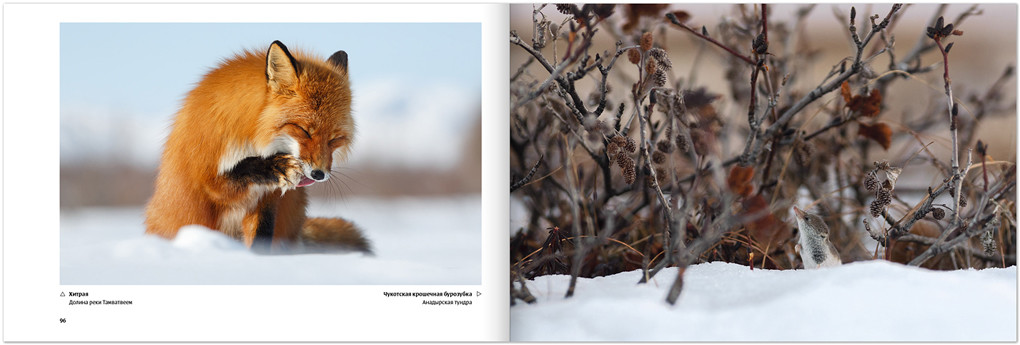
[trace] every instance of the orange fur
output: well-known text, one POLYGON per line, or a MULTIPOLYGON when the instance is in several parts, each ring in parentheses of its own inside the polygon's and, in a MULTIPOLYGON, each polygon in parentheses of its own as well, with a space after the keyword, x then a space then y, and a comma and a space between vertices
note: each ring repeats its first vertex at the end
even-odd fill
MULTIPOLYGON (((274 250, 300 248, 302 230, 311 219, 306 219, 307 192, 298 183, 328 178, 335 153, 340 160, 345 159, 354 135, 354 124, 351 114, 351 96, 347 74, 346 53, 341 54, 343 60, 326 60, 299 52, 290 53, 282 43, 275 42, 265 53, 246 51, 224 61, 214 69, 189 93, 176 117, 165 145, 153 196, 146 209, 146 233, 172 239, 183 225, 197 224, 221 231, 251 247, 261 229, 271 231, 271 245, 274 250)), ((330 220, 331 227, 323 230, 347 234, 353 230, 361 238, 358 229, 344 219, 330 220)), ((351 244, 333 243, 326 246, 350 248, 370 252, 366 241, 351 244)))

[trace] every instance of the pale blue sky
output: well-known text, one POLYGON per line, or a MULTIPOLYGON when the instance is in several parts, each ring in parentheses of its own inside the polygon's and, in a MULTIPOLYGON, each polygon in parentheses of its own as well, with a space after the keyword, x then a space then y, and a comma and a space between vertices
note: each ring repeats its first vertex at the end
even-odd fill
POLYGON ((354 87, 375 79, 403 80, 410 84, 418 84, 425 80, 465 86, 474 90, 481 87, 481 28, 479 23, 61 23, 60 34, 60 97, 62 106, 94 106, 150 116, 158 114, 172 115, 183 97, 205 73, 222 59, 246 48, 264 49, 274 40, 280 40, 289 47, 314 52, 326 58, 340 48, 348 52, 351 66, 350 74, 354 87))
POLYGON ((94 161, 98 159, 128 160, 151 166, 156 164, 171 121, 185 95, 207 72, 221 61, 245 49, 266 49, 273 40, 280 40, 291 49, 312 52, 324 58, 341 49, 348 52, 351 82, 354 95, 353 113, 360 132, 387 135, 360 135, 351 163, 452 164, 459 158, 461 141, 471 136, 464 132, 478 119, 481 99, 481 25, 477 23, 96 23, 62 23, 60 27, 60 69, 61 159, 94 161))

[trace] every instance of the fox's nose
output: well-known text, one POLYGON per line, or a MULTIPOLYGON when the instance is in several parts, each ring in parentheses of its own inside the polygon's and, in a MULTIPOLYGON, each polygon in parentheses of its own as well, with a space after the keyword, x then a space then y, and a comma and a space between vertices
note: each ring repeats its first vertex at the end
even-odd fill
POLYGON ((313 170, 310 175, 311 178, 317 181, 323 181, 325 178, 325 173, 321 170, 313 170))

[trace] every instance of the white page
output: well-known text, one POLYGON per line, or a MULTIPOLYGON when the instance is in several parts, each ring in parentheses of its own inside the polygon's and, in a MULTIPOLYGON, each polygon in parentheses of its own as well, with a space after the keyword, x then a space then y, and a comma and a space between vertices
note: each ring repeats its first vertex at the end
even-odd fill
MULTIPOLYGON (((4 8, 4 187, 4 341, 508 341, 507 240, 504 229, 507 223, 507 121, 507 47, 505 40, 508 14, 506 5, 351 5, 347 4, 239 5, 110 4, 94 5, 50 4, 6 4, 4 8), (151 283, 153 274, 140 271, 107 272, 90 266, 96 277, 73 273, 76 262, 62 262, 61 250, 81 250, 80 244, 61 235, 63 215, 59 206, 61 91, 61 24, 80 23, 382 23, 475 23, 474 29, 480 31, 482 133, 482 193, 465 201, 482 214, 466 214, 452 224, 478 224, 479 229, 457 230, 473 232, 464 245, 479 255, 472 258, 454 257, 458 271, 416 275, 374 280, 370 268, 383 270, 400 260, 384 257, 338 256, 339 263, 368 267, 348 285, 324 278, 325 283, 315 283, 319 277, 300 279, 304 266, 272 284, 258 277, 225 284, 216 283, 215 270, 178 267, 207 275, 179 274, 181 282, 151 283), (103 301, 128 301, 132 304, 111 304, 103 301), (73 285, 64 281, 88 283, 73 285)), ((137 224, 137 237, 100 249, 127 250, 119 253, 100 252, 96 255, 128 256, 158 262, 159 252, 131 252, 131 248, 163 248, 181 258, 174 244, 141 243, 158 240, 143 235, 144 225, 137 224)), ((251 256, 219 237, 193 232, 201 243, 226 246, 211 249, 216 260, 248 260, 265 264, 265 258, 251 256)), ((437 243, 421 243, 413 248, 427 257, 429 248, 457 248, 462 240, 442 234, 431 237, 437 243)), ((147 79, 144 69, 135 71, 134 88, 160 88, 160 81, 147 79)), ((93 66, 97 69, 127 69, 132 65, 112 53, 106 65, 93 66)), ((151 69, 171 68, 164 51, 152 51, 151 69)), ((386 204, 360 203, 357 199, 337 202, 337 207, 372 209, 386 204)), ((292 257, 274 261, 283 264, 321 263, 315 257, 292 257)), ((253 42, 223 42, 224 52, 237 52, 253 42)), ((428 51, 407 51, 407 64, 419 62, 428 51)), ((352 69, 370 64, 354 51, 350 51, 352 69)), ((392 270, 414 272, 414 262, 392 270)), ((374 136, 387 134, 360 132, 369 144, 374 136)), ((111 41, 117 48, 141 43, 111 41)), ((163 139, 137 134, 140 138, 161 143, 163 139)), ((443 263, 422 263, 432 270, 443 263)), ((205 66, 210 69, 220 60, 210 60, 205 66)), ((96 49, 96 54, 110 53, 109 49, 96 49)), ((171 270, 166 267, 152 267, 159 272, 171 270)), ((333 51, 314 51, 326 57, 333 51)), ((167 51, 188 48, 167 46, 167 51)), ((136 213, 126 219, 143 218, 136 213)), ((395 201, 393 207, 408 207, 395 201)))

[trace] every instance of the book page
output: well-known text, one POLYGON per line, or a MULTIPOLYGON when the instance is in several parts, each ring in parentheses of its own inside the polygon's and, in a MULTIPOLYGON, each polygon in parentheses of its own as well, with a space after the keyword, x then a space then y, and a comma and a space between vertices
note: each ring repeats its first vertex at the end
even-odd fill
POLYGON ((506 110, 506 46, 500 43, 506 29, 506 5, 226 4, 105 4, 101 5, 11 4, 5 6, 4 162, 4 341, 507 341, 508 335, 506 237, 489 229, 505 228, 507 203, 505 160, 482 159, 506 154, 506 110))

